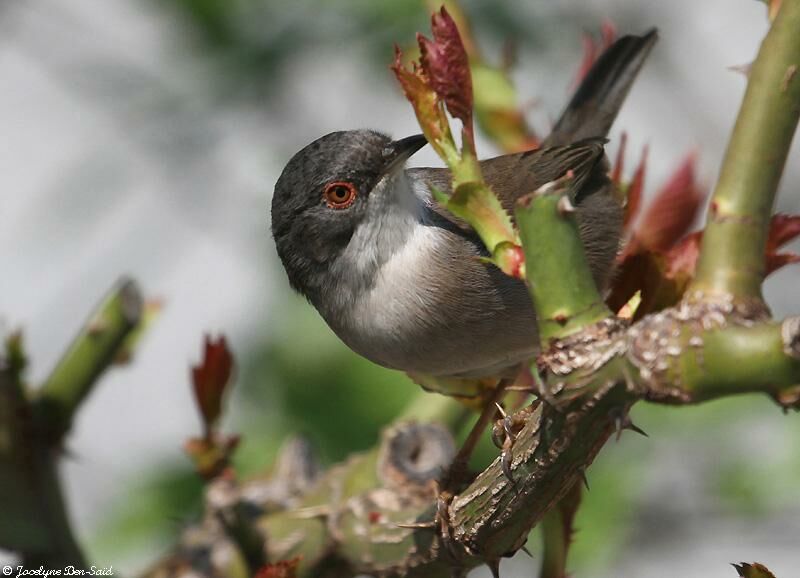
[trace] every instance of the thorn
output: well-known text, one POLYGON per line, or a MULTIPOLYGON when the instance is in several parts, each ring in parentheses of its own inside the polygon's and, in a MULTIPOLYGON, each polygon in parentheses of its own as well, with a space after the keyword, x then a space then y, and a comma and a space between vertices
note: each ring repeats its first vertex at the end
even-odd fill
POLYGON ((108 323, 100 319, 93 319, 88 323, 87 328, 87 332, 91 337, 96 337, 101 335, 108 330, 108 323))
POLYGON ((552 191, 557 188, 559 184, 560 184, 558 180, 553 180, 555 181, 550 181, 544 184, 534 191, 533 196, 542 196, 548 194, 552 191))
POLYGON ((499 569, 500 562, 500 559, 490 560, 485 563, 489 568, 492 574, 493 578, 500 578, 500 574, 499 569))
POLYGON ((591 490, 590 489, 588 479, 586 473, 586 468, 582 467, 578 469, 578 473, 580 476, 587 491, 591 490))
POLYGON ((741 74, 748 78, 752 67, 752 62, 748 63, 729 66, 728 70, 741 74))
POLYGON ((557 210, 560 216, 565 216, 565 215, 574 213, 576 211, 575 207, 570 200, 565 194, 558 200, 557 205, 557 210))
POLYGON ((623 430, 629 430, 639 434, 645 437, 649 437, 647 433, 632 422, 629 416, 619 412, 614 418, 616 433, 616 441, 619 442, 623 430))
POLYGON ((513 385, 506 388, 506 391, 514 391, 528 393, 532 394, 536 394, 537 392, 532 386, 526 385, 513 385))
POLYGON ((330 516, 331 512, 329 507, 325 505, 326 506, 312 506, 299 509, 294 512, 291 516, 300 519, 305 519, 326 518, 330 516))
POLYGON ((616 441, 619 441, 623 430, 629 430, 637 433, 645 437, 649 437, 647 433, 633 423, 628 415, 618 410, 612 410, 611 416, 613 417, 615 426, 616 436, 616 441))
POLYGON ((637 426, 629 420, 623 425, 623 429, 629 430, 639 434, 645 437, 649 437, 649 435, 643 430, 637 426))
POLYGON ((432 521, 430 522, 406 523, 399 523, 395 524, 397 528, 412 529, 412 530, 421 529, 432 530, 436 528, 436 523, 432 521))
POLYGON ((635 390, 636 385, 627 368, 623 368, 623 376, 626 387, 626 390, 631 392, 635 390))
POLYGON ((531 558, 533 558, 533 556, 529 549, 528 550, 527 546, 523 545, 520 549, 527 555, 531 558))
POLYGON ((788 89, 793 77, 794 77, 798 70, 798 66, 795 64, 791 64, 787 69, 784 76, 781 86, 782 92, 786 92, 788 89))
POLYGON ((507 414, 501 404, 495 401, 495 405, 502 418, 506 419, 507 415, 507 414))

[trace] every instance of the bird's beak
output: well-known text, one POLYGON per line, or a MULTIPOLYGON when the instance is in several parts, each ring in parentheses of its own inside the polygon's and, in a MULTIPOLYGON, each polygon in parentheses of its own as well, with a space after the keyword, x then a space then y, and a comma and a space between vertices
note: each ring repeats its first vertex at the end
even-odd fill
POLYGON ((388 144, 382 152, 385 163, 382 172, 382 176, 393 173, 397 168, 403 165, 410 157, 427 143, 427 140, 423 134, 418 134, 394 141, 388 144))

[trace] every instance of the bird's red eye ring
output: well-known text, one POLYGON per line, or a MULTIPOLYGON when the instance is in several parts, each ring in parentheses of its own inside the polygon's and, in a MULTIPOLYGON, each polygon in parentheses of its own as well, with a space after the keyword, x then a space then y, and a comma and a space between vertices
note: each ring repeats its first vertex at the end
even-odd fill
POLYGON ((355 186, 351 183, 343 181, 331 182, 325 187, 324 194, 324 198, 328 207, 334 209, 344 209, 348 207, 354 202, 357 195, 355 186))

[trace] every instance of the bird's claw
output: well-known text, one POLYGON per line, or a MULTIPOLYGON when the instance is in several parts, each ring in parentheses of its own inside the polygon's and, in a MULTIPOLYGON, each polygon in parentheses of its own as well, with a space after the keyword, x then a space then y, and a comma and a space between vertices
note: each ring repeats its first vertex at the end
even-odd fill
POLYGON ((455 559, 456 550, 454 545, 452 529, 449 519, 449 507, 454 498, 454 494, 450 491, 446 489, 439 489, 436 502, 436 511, 434 521, 441 544, 444 550, 455 559))
POLYGON ((501 451, 501 465, 503 473, 509 481, 514 482, 512 470, 513 458, 513 447, 519 433, 527 422, 530 415, 537 406, 532 404, 512 414, 507 414, 499 404, 498 409, 502 417, 496 421, 492 428, 492 439, 495 444, 501 451))

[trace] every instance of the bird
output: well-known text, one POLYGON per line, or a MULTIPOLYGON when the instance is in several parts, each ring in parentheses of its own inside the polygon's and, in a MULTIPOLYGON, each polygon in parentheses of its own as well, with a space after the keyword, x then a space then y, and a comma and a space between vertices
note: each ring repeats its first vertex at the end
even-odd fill
MULTIPOLYGON (((292 288, 307 298, 338 337, 353 351, 384 367, 436 378, 478 379, 509 378, 539 351, 535 312, 526 285, 482 259, 488 253, 474 230, 435 201, 432 187, 450 193, 452 176, 447 168, 407 168, 406 161, 427 142, 422 134, 396 140, 371 128, 332 132, 305 146, 289 160, 275 184, 271 205, 271 228, 279 257, 292 288)), ((482 176, 511 215, 517 199, 570 172, 573 176, 569 196, 575 207, 580 236, 594 280, 602 290, 611 281, 622 232, 623 209, 608 177, 609 166, 604 151, 607 135, 637 75, 658 37, 654 28, 643 35, 622 36, 606 49, 588 72, 540 148, 479 161, 482 176)))

